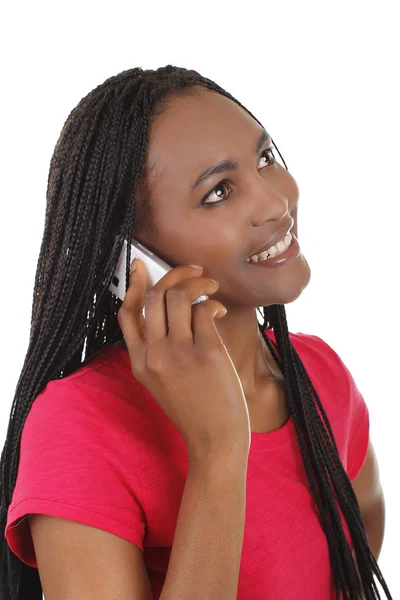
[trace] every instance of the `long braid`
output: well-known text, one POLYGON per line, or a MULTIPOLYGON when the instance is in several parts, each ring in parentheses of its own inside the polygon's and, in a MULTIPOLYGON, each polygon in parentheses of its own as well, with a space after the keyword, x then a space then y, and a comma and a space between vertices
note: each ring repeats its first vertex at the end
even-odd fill
POLYGON ((300 358, 290 340, 287 325, 284 305, 276 305, 264 310, 264 323, 260 326, 260 330, 269 348, 273 348, 263 329, 274 329, 281 361, 274 356, 284 375, 290 411, 292 415, 297 434, 305 423, 306 453, 298 436, 304 464, 311 491, 319 508, 324 531, 327 536, 337 596, 340 588, 344 598, 359 598, 362 589, 366 600, 380 598, 379 593, 373 578, 374 571, 388 598, 392 597, 368 544, 357 499, 350 481, 341 462, 333 433, 324 409, 300 358), (363 588, 361 588, 349 545, 346 539, 336 504, 337 499, 348 526, 353 543, 363 588), (309 456, 311 459, 318 488, 318 493, 310 479, 309 456), (291 401, 294 395, 304 417, 299 423, 298 410, 292 408, 291 401), (285 362, 292 365, 296 377, 287 377, 285 362), (332 530, 334 534, 334 547, 331 548, 332 530), (321 512, 320 503, 321 496, 323 507, 321 512), (338 581, 343 582, 338 589, 338 581), (291 386, 295 390, 292 395, 291 386), (328 519, 322 518, 323 513, 328 519), (321 419, 317 407, 322 415, 321 419))
MULTIPOLYGON (((122 302, 108 291, 124 240, 130 241, 133 229, 150 223, 151 208, 140 194, 139 183, 146 180, 146 155, 150 125, 153 119, 165 110, 171 98, 196 93, 196 85, 221 94, 235 102, 261 124, 241 103, 215 83, 194 71, 168 65, 156 70, 130 69, 108 79, 88 93, 70 113, 62 129, 51 160, 46 195, 45 223, 35 279, 29 344, 12 405, 6 439, 1 456, 0 497, 0 600, 42 600, 42 591, 38 571, 19 560, 10 550, 4 536, 8 508, 11 502, 17 476, 22 429, 34 401, 50 380, 65 377, 89 362, 107 346, 123 337, 116 317, 122 302)), ((289 411, 293 419, 309 486, 319 512, 322 527, 327 539, 337 599, 341 590, 343 600, 360 598, 362 589, 366 600, 380 597, 373 578, 376 574, 389 600, 391 596, 369 547, 355 494, 342 464, 331 428, 322 405, 300 358, 290 341, 284 305, 263 307, 264 322, 259 328, 284 377, 289 411), (342 510, 353 541, 361 583, 342 527, 337 502, 342 510), (275 330, 279 358, 265 333, 264 328, 275 330)), ((129 280, 130 246, 128 242, 126 269, 126 285, 129 280)))

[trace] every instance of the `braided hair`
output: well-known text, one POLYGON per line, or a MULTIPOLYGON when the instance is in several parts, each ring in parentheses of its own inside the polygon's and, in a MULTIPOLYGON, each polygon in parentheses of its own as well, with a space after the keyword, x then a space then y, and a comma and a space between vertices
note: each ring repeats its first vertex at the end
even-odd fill
MULTIPOLYGON (((235 102, 262 125, 242 104, 219 86, 195 71, 168 65, 157 70, 129 69, 109 78, 86 95, 70 113, 63 127, 51 159, 47 188, 44 232, 35 276, 29 344, 16 388, 0 465, 0 600, 42 600, 42 591, 38 570, 21 561, 10 549, 4 535, 8 510, 16 483, 22 428, 34 401, 50 380, 63 378, 90 361, 109 345, 123 338, 116 316, 122 302, 108 290, 121 251, 123 240, 127 239, 126 286, 129 282, 130 240, 135 231, 151 223, 151 209, 138 184, 147 181, 146 155, 150 125, 155 117, 163 112, 172 98, 195 94, 199 86, 221 94, 235 102)), ((284 305, 279 304, 257 309, 263 320, 259 325, 261 333, 284 377, 288 408, 293 419, 310 489, 318 509, 320 521, 327 540, 337 600, 341 591, 343 600, 361 598, 362 592, 366 600, 380 598, 374 578, 375 573, 390 600, 391 595, 369 546, 355 493, 341 462, 333 434, 323 406, 298 354, 290 341, 284 305), (355 551, 355 561, 341 523, 337 502, 346 520, 355 551), (273 329, 280 357, 278 357, 264 329, 273 329)))

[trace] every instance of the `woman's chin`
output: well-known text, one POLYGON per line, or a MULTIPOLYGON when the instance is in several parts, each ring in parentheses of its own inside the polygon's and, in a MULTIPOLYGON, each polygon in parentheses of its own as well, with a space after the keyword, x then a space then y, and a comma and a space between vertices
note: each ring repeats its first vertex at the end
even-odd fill
POLYGON ((274 289, 268 289, 265 294, 261 294, 266 303, 261 305, 264 306, 275 304, 290 304, 299 298, 303 291, 308 285, 311 279, 311 270, 306 260, 304 259, 298 269, 287 277, 283 277, 279 282, 279 284, 275 284, 274 289))

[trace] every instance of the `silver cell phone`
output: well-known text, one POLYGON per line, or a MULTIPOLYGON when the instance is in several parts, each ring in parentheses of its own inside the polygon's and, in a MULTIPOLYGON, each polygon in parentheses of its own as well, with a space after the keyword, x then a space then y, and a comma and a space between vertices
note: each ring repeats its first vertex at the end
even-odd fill
MULTIPOLYGON (((145 264, 148 280, 148 289, 155 285, 172 267, 165 262, 137 240, 132 237, 131 252, 131 263, 134 258, 139 258, 145 264)), ((126 293, 125 288, 125 271, 127 247, 127 241, 125 238, 113 278, 109 287, 110 291, 123 301, 126 293)), ((202 295, 192 302, 192 305, 209 299, 209 295, 202 295)))

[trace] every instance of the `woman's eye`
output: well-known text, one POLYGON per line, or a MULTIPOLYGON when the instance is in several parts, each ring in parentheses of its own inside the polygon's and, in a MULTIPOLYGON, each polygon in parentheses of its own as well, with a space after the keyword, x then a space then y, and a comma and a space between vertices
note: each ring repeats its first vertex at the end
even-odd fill
MULTIPOLYGON (((227 180, 223 180, 216 185, 202 200, 201 205, 208 205, 212 204, 213 205, 218 204, 225 201, 226 198, 221 198, 221 196, 216 196, 218 200, 211 201, 207 201, 219 190, 225 189, 230 191, 227 180)), ((272 148, 268 148, 261 153, 260 160, 265 157, 264 155, 268 154, 267 158, 269 161, 269 165, 274 165, 276 161, 272 148)))

